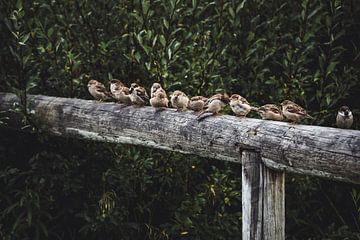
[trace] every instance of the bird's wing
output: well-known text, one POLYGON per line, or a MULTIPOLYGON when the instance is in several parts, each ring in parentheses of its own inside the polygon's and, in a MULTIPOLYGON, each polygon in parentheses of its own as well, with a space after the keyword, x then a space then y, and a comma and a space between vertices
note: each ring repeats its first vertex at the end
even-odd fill
POLYGON ((269 104, 265 105, 265 108, 268 109, 268 110, 273 112, 277 114, 280 114, 281 112, 278 106, 277 106, 273 104, 269 104))
POLYGON ((107 92, 107 91, 104 85, 103 84, 100 84, 96 85, 96 90, 100 92, 107 92))
POLYGON ((144 100, 149 100, 149 97, 146 91, 143 87, 139 87, 135 89, 138 96, 140 97, 144 100))
POLYGON ((121 91, 127 95, 128 95, 130 91, 129 92, 129 88, 124 86, 124 87, 121 88, 121 91))
POLYGON ((108 92, 103 84, 99 84, 97 85, 96 86, 96 91, 103 93, 108 96, 112 96, 110 92, 108 92))
POLYGON ((306 111, 301 107, 295 104, 291 104, 293 105, 288 105, 286 109, 287 109, 288 112, 297 114, 301 115, 306 116, 308 115, 306 111))
POLYGON ((242 103, 250 105, 248 101, 243 97, 240 97, 239 99, 242 103))

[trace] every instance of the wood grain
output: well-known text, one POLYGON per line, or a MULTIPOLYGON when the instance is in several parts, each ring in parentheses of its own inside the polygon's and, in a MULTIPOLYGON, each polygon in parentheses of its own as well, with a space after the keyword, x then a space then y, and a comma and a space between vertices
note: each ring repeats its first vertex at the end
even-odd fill
MULTIPOLYGON (((158 111, 151 107, 135 107, 112 103, 100 103, 88 100, 53 97, 38 95, 29 95, 29 108, 34 111, 34 115, 42 131, 52 134, 102 141, 140 145, 223 160, 239 162, 239 154, 244 150, 255 150, 260 152, 262 161, 269 168, 285 171, 334 179, 356 183, 360 183, 360 131, 339 129, 326 127, 303 125, 294 125, 284 122, 279 122, 249 118, 241 119, 226 115, 208 118, 200 122, 196 121, 196 114, 190 111, 186 112, 177 112, 173 109, 158 111)), ((0 93, 0 111, 9 111, 19 99, 13 94, 9 93, 0 93)))
POLYGON ((258 152, 245 150, 242 154, 242 237, 243 240, 285 240, 285 173, 267 168, 261 161, 260 155, 258 152))

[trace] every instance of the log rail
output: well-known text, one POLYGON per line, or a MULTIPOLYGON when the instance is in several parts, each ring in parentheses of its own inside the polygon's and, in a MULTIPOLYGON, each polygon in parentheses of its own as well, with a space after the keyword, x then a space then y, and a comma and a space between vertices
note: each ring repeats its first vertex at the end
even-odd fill
MULTIPOLYGON (((151 107, 140 107, 129 106, 113 103, 100 103, 89 100, 63 98, 38 95, 28 95, 29 108, 42 131, 51 134, 61 136, 68 136, 93 140, 138 145, 212 158, 220 160, 237 162, 242 164, 243 211, 243 239, 285 239, 285 190, 284 180, 285 172, 291 172, 328 178, 358 184, 360 183, 360 131, 339 129, 326 127, 303 125, 294 125, 283 122, 268 121, 250 118, 242 119, 226 115, 208 118, 202 121, 198 122, 193 112, 177 112, 173 109, 158 111, 151 107)), ((9 93, 0 93, 0 112, 9 112, 19 100, 16 95, 9 93)))

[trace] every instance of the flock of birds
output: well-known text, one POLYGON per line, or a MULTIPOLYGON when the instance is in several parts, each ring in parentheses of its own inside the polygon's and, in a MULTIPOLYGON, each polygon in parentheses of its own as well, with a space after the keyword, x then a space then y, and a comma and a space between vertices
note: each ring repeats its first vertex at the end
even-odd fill
MULTIPOLYGON (((260 107, 251 106, 245 98, 235 93, 229 97, 226 93, 218 93, 208 98, 201 96, 196 96, 189 98, 183 91, 175 90, 170 97, 171 106, 177 109, 177 111, 184 111, 189 109, 199 113, 197 117, 199 121, 209 116, 216 115, 229 103, 232 110, 236 116, 241 118, 246 117, 249 112, 253 110, 257 112, 263 119, 282 121, 284 117, 293 123, 298 123, 307 118, 314 119, 304 109, 295 103, 289 100, 282 101, 281 108, 275 104, 267 104, 260 107)), ((159 83, 154 83, 151 88, 150 98, 144 87, 140 86, 136 83, 132 83, 129 89, 120 80, 114 79, 110 81, 110 93, 102 83, 96 80, 90 80, 87 85, 90 94, 98 101, 102 101, 109 98, 113 98, 120 103, 129 105, 144 106, 148 104, 159 110, 169 107, 169 100, 165 91, 159 83)), ((336 125, 340 128, 351 128, 353 121, 353 115, 348 106, 342 106, 339 110, 336 119, 336 125)))

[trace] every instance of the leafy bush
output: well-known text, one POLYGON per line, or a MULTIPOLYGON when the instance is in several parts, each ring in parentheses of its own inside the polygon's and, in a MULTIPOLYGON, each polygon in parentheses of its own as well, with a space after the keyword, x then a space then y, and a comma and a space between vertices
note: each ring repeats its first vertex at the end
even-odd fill
MULTIPOLYGON (((287 97, 306 107, 316 119, 314 124, 333 126, 337 109, 345 103, 351 107, 357 120, 360 115, 360 102, 356 100, 360 94, 360 7, 355 0, 321 0, 273 1, 253 0, 233 1, 128 0, 120 1, 108 0, 99 2, 86 0, 56 1, 10 1, 0 0, 0 31, 2 35, 0 46, 0 91, 11 91, 18 94, 22 101, 20 111, 28 115, 26 97, 28 93, 70 97, 89 98, 86 85, 90 78, 99 79, 107 85, 112 78, 121 78, 127 85, 135 80, 148 87, 155 81, 161 82, 168 91, 180 89, 191 95, 210 95, 218 91, 242 94, 253 104, 277 103, 287 97)), ((12 136, 1 139, 0 150, 1 211, 0 236, 5 239, 22 238, 40 239, 45 238, 61 238, 182 239, 228 239, 240 236, 241 211, 239 169, 231 164, 138 148, 60 139, 43 140, 43 136, 12 136)), ((359 239, 358 187, 326 182, 311 178, 290 176, 287 182, 287 235, 292 239, 359 239)), ((355 121, 354 129, 359 129, 359 121, 355 121)))

